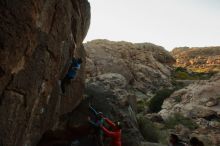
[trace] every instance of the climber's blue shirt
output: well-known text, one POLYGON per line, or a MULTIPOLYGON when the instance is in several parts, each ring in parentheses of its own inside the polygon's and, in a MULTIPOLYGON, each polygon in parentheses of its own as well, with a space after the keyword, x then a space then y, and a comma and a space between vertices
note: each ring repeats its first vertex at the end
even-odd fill
POLYGON ((80 64, 73 60, 71 65, 68 71, 67 76, 68 78, 73 79, 76 75, 77 70, 80 69, 80 64))

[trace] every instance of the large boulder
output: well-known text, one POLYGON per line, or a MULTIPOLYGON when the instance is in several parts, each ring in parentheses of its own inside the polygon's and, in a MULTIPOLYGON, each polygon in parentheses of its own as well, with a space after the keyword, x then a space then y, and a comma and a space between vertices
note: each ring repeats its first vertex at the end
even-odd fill
POLYGON ((138 124, 137 122, 135 110, 136 106, 136 97, 126 90, 127 86, 127 81, 125 77, 120 74, 114 73, 107 73, 88 79, 87 78, 86 87, 86 93, 88 97, 89 98, 93 97, 90 100, 90 104, 94 106, 97 110, 103 112, 106 116, 115 121, 121 121, 122 125, 122 141, 123 145, 132 146, 136 146, 140 145, 140 141, 143 141, 144 139, 141 133, 138 128, 138 124))
POLYGON ((0 88, 0 143, 6 146, 27 146, 36 145, 43 133, 50 129, 56 128, 56 124, 60 116, 65 113, 71 111, 80 103, 83 94, 84 80, 84 73, 85 63, 82 66, 75 81, 70 84, 65 95, 60 95, 60 81, 64 76, 69 66, 69 62, 73 56, 83 58, 83 61, 85 62, 85 53, 82 42, 87 33, 90 22, 90 6, 87 0, 67 0, 63 1, 57 0, 49 0, 45 1, 41 0, 36 1, 32 0, 27 1, 23 0, 18 1, 12 0, 2 0, 0 3, 0 88))
POLYGON ((187 134, 189 135, 198 137, 201 137, 201 139, 205 144, 206 145, 218 145, 219 143, 219 136, 220 132, 219 128, 220 124, 219 122, 220 116, 220 104, 219 106, 220 95, 219 91, 220 87, 220 74, 217 74, 210 79, 211 80, 206 80, 200 81, 193 83, 182 89, 175 91, 170 97, 165 100, 163 104, 162 109, 159 113, 163 118, 166 121, 171 116, 175 114, 175 113, 179 113, 189 118, 196 123, 197 128, 191 131, 191 134, 187 134))
POLYGON ((93 40, 85 44, 85 48, 87 53, 87 59, 86 74, 87 78, 94 77, 98 75, 109 73, 115 73, 120 74, 126 78, 128 84, 134 88, 144 93, 149 92, 147 91, 157 90, 158 88, 166 86, 166 87, 171 86, 169 78, 171 74, 171 66, 175 61, 171 55, 162 47, 153 44, 147 43, 140 43, 134 44, 127 42, 117 42, 105 40, 93 40))
POLYGON ((166 119, 170 114, 179 112, 190 118, 210 118, 210 116, 217 116, 220 112, 219 104, 220 96, 219 90, 220 88, 220 74, 217 74, 214 76, 209 80, 200 81, 190 85, 182 89, 175 91, 169 98, 165 100, 163 104, 162 109, 160 112, 161 116, 166 119))

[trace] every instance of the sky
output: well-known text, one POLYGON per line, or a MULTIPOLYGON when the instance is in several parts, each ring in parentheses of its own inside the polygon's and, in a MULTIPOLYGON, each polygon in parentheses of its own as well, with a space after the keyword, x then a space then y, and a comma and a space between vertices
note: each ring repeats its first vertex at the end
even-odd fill
POLYGON ((90 28, 84 42, 86 42, 95 39, 106 39, 114 41, 127 41, 137 43, 147 42, 162 46, 167 50, 171 50, 176 47, 181 47, 185 46, 192 47, 220 46, 220 0, 89 0, 91 7, 91 21, 90 28))

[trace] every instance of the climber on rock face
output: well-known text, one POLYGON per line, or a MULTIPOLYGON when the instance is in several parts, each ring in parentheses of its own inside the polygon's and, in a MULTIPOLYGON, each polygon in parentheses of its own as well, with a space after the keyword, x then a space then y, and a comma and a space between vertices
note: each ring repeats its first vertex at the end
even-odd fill
POLYGON ((100 127, 104 132, 107 136, 112 138, 111 146, 121 146, 121 126, 120 122, 115 122, 115 123, 111 121, 111 120, 107 118, 102 115, 104 120, 105 120, 105 122, 109 124, 113 129, 114 130, 110 131, 105 127, 101 124, 100 123, 100 127))
POLYGON ((80 66, 82 62, 82 59, 81 58, 75 59, 77 58, 73 58, 71 62, 71 64, 69 68, 67 73, 64 78, 61 82, 61 87, 62 93, 65 93, 65 86, 71 83, 69 82, 76 77, 77 71, 78 70, 80 69, 80 66))

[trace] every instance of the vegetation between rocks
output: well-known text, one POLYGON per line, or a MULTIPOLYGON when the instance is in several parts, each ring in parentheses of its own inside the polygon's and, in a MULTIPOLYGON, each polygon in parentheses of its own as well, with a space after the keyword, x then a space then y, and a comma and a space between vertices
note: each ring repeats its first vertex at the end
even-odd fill
POLYGON ((173 71, 172 76, 173 78, 177 80, 205 80, 210 79, 210 77, 214 75, 214 72, 212 72, 208 73, 199 71, 198 72, 188 71, 186 68, 178 67, 173 71))
POLYGON ((193 121, 192 120, 192 119, 185 117, 179 113, 175 113, 174 115, 169 117, 165 123, 165 127, 168 129, 172 129, 176 127, 175 126, 180 124, 192 130, 197 128, 199 126, 193 121))
POLYGON ((165 99, 169 97, 174 91, 174 89, 161 89, 163 90, 159 90, 154 97, 151 98, 148 104, 150 112, 159 112, 161 109, 161 107, 165 99))
POLYGON ((152 122, 146 118, 142 117, 139 117, 138 119, 138 123, 140 131, 145 140, 151 142, 158 142, 159 140, 159 136, 158 129, 154 126, 153 122, 152 122))

